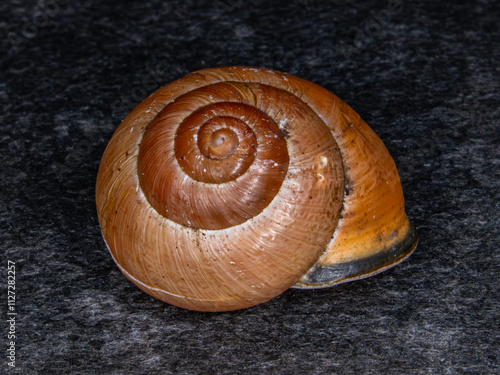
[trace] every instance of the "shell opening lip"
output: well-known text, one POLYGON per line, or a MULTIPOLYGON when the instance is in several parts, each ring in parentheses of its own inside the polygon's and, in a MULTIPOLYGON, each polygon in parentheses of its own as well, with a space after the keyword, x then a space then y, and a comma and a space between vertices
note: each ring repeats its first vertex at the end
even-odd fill
POLYGON ((418 234, 414 225, 410 224, 408 233, 402 241, 383 251, 368 257, 354 261, 326 266, 313 266, 306 279, 295 285, 291 288, 304 289, 312 289, 325 288, 334 285, 365 278, 384 271, 396 265, 408 257, 416 248, 418 241, 418 234))

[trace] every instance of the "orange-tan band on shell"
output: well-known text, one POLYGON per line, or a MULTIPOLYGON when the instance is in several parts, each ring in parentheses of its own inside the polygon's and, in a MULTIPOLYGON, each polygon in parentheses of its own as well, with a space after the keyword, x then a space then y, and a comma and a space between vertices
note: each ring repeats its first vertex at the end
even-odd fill
POLYGON ((324 287, 368 276, 382 271, 405 259, 416 248, 417 236, 405 213, 403 193, 398 172, 395 164, 384 144, 355 111, 342 101, 340 110, 331 117, 334 131, 334 136, 338 143, 343 157, 345 177, 345 189, 344 204, 336 231, 325 252, 309 272, 295 285, 300 288, 315 287, 324 287), (319 278, 320 269, 322 274, 319 278))

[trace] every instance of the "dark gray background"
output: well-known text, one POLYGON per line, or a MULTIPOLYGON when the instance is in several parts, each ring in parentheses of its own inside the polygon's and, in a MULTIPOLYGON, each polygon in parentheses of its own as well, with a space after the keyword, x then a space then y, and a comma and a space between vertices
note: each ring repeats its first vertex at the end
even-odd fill
MULTIPOLYGON (((17 283, 16 369, 9 373, 38 374, 499 374, 499 179, 500 15, 498 1, 441 2, 435 1, 250 1, 127 1, 9 0, 0 4, 1 47, 0 98, 0 230, 2 303, 1 353, 7 350, 6 296, 7 260, 16 261, 17 283), (416 252, 401 265, 369 279, 316 291, 289 290, 270 302, 241 311, 222 313, 200 313, 183 310, 153 299, 126 280, 114 264, 101 237, 94 204, 94 186, 100 158, 116 126, 144 97, 164 84, 197 69, 230 64, 262 66, 288 72, 322 85, 350 104, 382 138, 398 165, 406 199, 407 213, 419 230, 420 242, 416 252)), ((8 371, 6 356, 2 354, 0 373, 8 371)))

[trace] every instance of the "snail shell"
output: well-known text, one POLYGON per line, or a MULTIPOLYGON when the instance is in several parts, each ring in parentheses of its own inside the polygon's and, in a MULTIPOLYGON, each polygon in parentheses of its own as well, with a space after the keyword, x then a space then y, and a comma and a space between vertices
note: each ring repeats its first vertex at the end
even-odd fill
POLYGON ((197 71, 165 86, 146 98, 118 127, 103 155, 96 184, 97 211, 104 239, 117 266, 138 287, 157 298, 183 308, 205 311, 220 311, 244 308, 269 300, 290 287, 307 288, 324 287, 377 273, 401 261, 413 251, 417 242, 416 232, 405 215, 403 194, 396 166, 382 142, 351 108, 334 95, 320 86, 294 76, 267 69, 246 67, 225 67, 197 71))

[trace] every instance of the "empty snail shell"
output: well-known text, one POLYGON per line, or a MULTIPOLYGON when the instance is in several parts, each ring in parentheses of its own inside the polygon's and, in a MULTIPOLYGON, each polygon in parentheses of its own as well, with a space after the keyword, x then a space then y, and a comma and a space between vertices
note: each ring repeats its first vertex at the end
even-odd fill
POLYGON ((163 87, 144 100, 118 127, 103 155, 96 184, 97 211, 104 239, 117 266, 137 286, 154 297, 183 308, 204 311, 219 311, 241 309, 267 301, 291 287, 306 288, 323 287, 372 275, 390 267, 407 257, 416 247, 417 233, 405 214, 403 194, 396 166, 382 142, 361 118, 346 104, 324 88, 294 76, 267 69, 247 67, 225 67, 197 71, 163 87))

